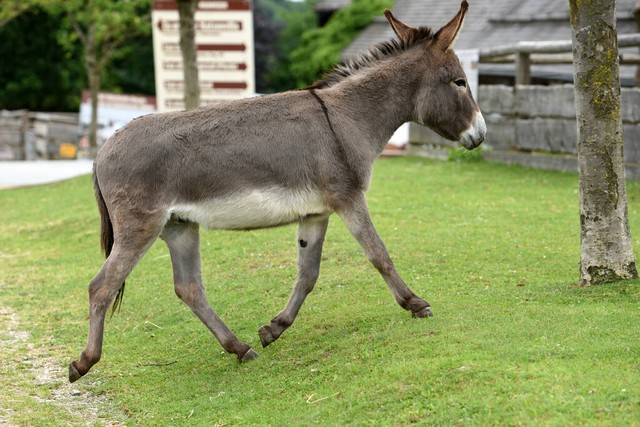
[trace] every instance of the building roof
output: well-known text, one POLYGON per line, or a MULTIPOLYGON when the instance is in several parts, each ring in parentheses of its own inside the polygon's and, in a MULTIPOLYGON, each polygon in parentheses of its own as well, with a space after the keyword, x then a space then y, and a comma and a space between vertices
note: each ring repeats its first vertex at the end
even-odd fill
POLYGON ((317 11, 335 11, 340 9, 350 4, 351 0, 319 0, 313 8, 317 11))
MULTIPOLYGON (((569 1, 552 0, 469 0, 470 5, 463 28, 456 41, 456 49, 479 49, 512 44, 522 41, 571 40, 571 29, 569 21, 569 1)), ((450 0, 396 0, 392 11, 397 18, 411 26, 429 26, 437 30, 455 15, 459 7, 459 2, 450 0)), ((344 51, 342 57, 345 59, 368 50, 370 46, 395 37, 391 28, 382 15, 372 22, 344 51)), ((637 33, 633 12, 638 0, 616 0, 617 29, 619 34, 637 33)), ((481 64, 481 74, 491 69, 498 70, 505 68, 489 64, 481 64)), ((571 66, 554 66, 556 71, 567 70, 571 76, 571 66)), ((637 53, 638 48, 630 48, 630 52, 637 53)), ((634 73, 636 67, 626 67, 634 73)))

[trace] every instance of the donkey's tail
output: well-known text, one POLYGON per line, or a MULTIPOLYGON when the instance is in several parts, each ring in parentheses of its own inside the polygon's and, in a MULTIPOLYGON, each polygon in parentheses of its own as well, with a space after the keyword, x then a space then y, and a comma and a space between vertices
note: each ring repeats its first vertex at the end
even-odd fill
MULTIPOLYGON (((101 220, 101 234, 100 239, 101 243, 101 247, 106 259, 110 255, 114 242, 114 238, 113 227, 106 204, 99 186, 94 163, 93 174, 94 189, 101 220)), ((118 290, 112 308, 111 317, 119 309, 123 299, 125 282, 124 281, 118 290)))

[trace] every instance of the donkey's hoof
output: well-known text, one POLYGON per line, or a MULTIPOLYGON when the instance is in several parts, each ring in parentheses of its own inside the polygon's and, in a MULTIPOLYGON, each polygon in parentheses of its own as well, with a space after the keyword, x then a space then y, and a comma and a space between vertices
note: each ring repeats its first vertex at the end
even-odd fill
POLYGON ((73 362, 69 365, 69 382, 72 383, 76 381, 82 377, 82 374, 79 373, 73 362))
POLYGON ((255 359, 259 357, 258 353, 253 350, 254 349, 249 348, 249 349, 240 360, 241 363, 244 363, 255 359))
POLYGON ((415 318, 422 318, 433 317, 433 314, 430 306, 426 306, 426 307, 416 312, 413 312, 412 315, 415 318))
POLYGON ((263 348, 274 342, 276 339, 273 335, 273 334, 270 327, 265 325, 260 328, 258 332, 263 348))

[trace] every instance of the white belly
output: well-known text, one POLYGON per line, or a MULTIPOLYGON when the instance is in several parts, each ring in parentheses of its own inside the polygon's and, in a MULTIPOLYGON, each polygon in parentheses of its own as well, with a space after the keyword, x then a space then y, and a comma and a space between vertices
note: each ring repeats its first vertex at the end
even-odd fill
POLYGON ((182 204, 176 204, 170 208, 170 214, 174 215, 181 219, 198 223, 208 229, 247 229, 271 227, 295 222, 308 215, 330 213, 330 209, 325 205, 319 191, 304 189, 290 190, 277 188, 255 189, 222 198, 212 199, 196 203, 182 204))

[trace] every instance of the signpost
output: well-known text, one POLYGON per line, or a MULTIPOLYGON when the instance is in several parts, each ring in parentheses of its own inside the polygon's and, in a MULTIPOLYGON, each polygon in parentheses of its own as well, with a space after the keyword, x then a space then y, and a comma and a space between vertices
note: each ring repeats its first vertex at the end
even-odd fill
MULTIPOLYGON (((253 19, 250 0, 242 0, 212 1, 200 0, 195 15, 195 25, 198 69, 201 94, 201 105, 207 105, 223 100, 248 97, 255 95, 253 27, 253 19)), ((184 108, 182 57, 179 44, 179 17, 175 0, 153 0, 152 18, 157 107, 160 112, 180 110, 184 108)))

